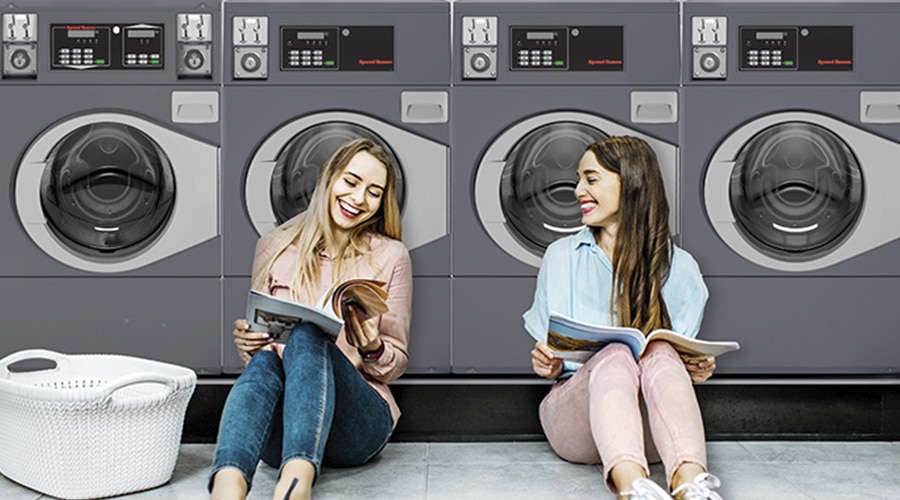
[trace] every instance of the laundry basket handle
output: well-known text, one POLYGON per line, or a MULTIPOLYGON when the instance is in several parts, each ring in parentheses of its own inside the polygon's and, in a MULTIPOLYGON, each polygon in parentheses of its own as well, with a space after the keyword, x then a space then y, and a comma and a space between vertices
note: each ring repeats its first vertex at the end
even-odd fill
POLYGON ((158 383, 166 386, 168 392, 167 397, 173 393, 176 389, 176 380, 171 376, 167 376, 159 373, 149 372, 139 372, 130 374, 124 375, 104 385, 104 390, 99 399, 106 401, 111 397, 114 392, 132 385, 147 383, 158 383))
POLYGON ((69 361, 67 356, 54 351, 42 349, 30 349, 13 353, 0 360, 0 377, 8 379, 11 374, 15 376, 15 373, 9 371, 9 366, 21 361, 45 359, 55 362, 56 366, 48 370, 63 370, 68 368, 69 361))

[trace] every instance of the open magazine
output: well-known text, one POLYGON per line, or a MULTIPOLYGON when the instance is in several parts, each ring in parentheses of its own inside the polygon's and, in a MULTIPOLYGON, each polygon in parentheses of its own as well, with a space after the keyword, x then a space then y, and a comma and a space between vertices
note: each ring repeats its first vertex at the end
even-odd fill
POLYGON ((310 306, 283 299, 254 290, 249 290, 246 317, 252 331, 267 331, 276 343, 284 343, 294 326, 303 321, 313 322, 333 339, 336 339, 344 324, 343 315, 348 305, 352 304, 358 310, 362 312, 362 320, 378 316, 389 310, 385 300, 389 294, 382 288, 385 282, 362 278, 355 278, 338 283, 325 293, 317 306, 310 306))
POLYGON ((647 344, 655 340, 663 340, 669 342, 679 353, 691 356, 715 356, 741 348, 739 343, 734 341, 711 341, 688 338, 670 330, 662 329, 655 330, 645 337, 641 331, 635 328, 595 325, 579 321, 551 311, 549 322, 547 344, 554 352, 554 356, 562 359, 579 362, 585 362, 595 353, 610 343, 617 342, 624 343, 630 348, 636 359, 640 359, 647 344))

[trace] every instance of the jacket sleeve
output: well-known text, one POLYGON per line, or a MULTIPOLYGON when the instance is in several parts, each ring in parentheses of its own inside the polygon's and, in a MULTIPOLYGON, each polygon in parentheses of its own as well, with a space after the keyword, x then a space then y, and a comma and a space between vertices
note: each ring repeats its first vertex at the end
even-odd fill
POLYGON ((405 371, 408 364, 408 350, 412 296, 412 278, 411 261, 405 246, 398 242, 393 258, 382 270, 382 274, 388 294, 387 303, 389 310, 379 318, 379 332, 385 349, 377 359, 363 360, 360 368, 364 375, 371 379, 386 383, 398 379, 405 371))

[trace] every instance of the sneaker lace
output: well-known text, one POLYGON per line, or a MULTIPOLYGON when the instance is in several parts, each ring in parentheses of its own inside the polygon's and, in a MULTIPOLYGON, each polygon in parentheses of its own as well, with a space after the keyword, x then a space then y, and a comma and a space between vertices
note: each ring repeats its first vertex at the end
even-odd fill
POLYGON ((682 494, 682 500, 724 500, 721 496, 712 490, 721 487, 721 481, 714 475, 704 472, 696 476, 692 482, 683 484, 677 488, 672 492, 673 496, 682 494))
POLYGON ((652 481, 646 478, 641 478, 633 481, 631 490, 622 492, 622 495, 627 497, 630 500, 672 500, 672 497, 662 488, 652 481))

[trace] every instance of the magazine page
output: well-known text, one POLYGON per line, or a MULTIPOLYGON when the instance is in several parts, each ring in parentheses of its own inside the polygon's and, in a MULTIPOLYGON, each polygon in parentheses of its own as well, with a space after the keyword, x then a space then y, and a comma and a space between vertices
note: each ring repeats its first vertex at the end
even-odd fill
POLYGON ((631 328, 613 327, 597 325, 582 322, 551 311, 548 330, 547 345, 557 353, 560 358, 576 361, 582 361, 588 359, 593 354, 612 342, 618 342, 626 344, 637 358, 642 350, 644 343, 644 338, 640 331, 631 328))
POLYGON ((294 326, 303 321, 308 321, 314 323, 335 340, 343 326, 343 321, 326 310, 289 301, 254 290, 249 290, 246 317, 252 331, 267 331, 276 342, 284 343, 294 326))
POLYGON ((669 330, 656 330, 648 336, 648 341, 659 340, 663 340, 669 342, 679 353, 691 356, 710 356, 714 357, 727 352, 740 349, 739 343, 734 341, 713 341, 698 339, 691 339, 678 334, 669 330))
POLYGON ((336 286, 325 296, 326 301, 330 295, 330 305, 331 309, 337 317, 343 317, 343 312, 347 305, 352 303, 363 313, 362 320, 366 320, 381 315, 389 310, 385 300, 389 294, 382 287, 386 282, 362 278, 345 280, 336 286))

